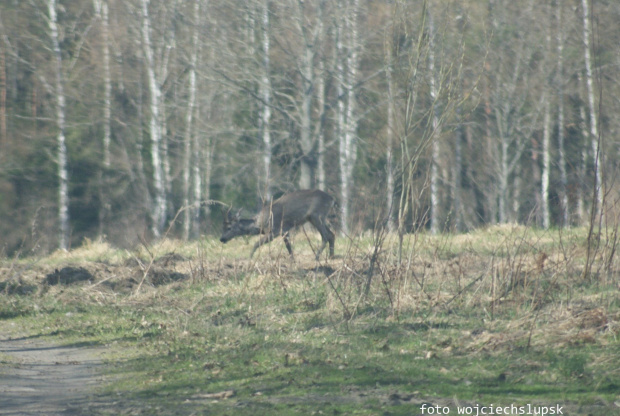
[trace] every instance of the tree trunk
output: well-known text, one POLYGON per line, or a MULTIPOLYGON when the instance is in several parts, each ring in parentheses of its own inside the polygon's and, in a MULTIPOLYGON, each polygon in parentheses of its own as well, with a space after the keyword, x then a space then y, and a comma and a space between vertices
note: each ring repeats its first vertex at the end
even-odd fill
POLYGON ((541 182, 542 224, 544 229, 549 229, 550 225, 549 191, 550 171, 550 152, 551 130, 551 122, 549 97, 546 93, 545 96, 544 112, 543 141, 542 148, 543 164, 541 182))
POLYGON ((457 233, 463 230, 463 218, 461 194, 461 178, 463 167, 462 155, 463 127, 460 117, 460 106, 457 110, 458 119, 457 120, 458 125, 457 125, 454 136, 454 158, 455 158, 452 170, 452 184, 451 188, 452 196, 452 210, 454 218, 454 228, 457 233))
POLYGON ((0 42, 0 150, 6 148, 8 140, 7 131, 7 124, 6 120, 7 104, 6 95, 7 91, 6 66, 6 57, 5 50, 3 42, 0 42))
POLYGON ((261 119, 261 125, 263 148, 264 183, 262 192, 265 200, 271 200, 271 156, 272 152, 271 135, 271 92, 270 69, 270 33, 269 4, 269 0, 263 0, 261 34, 262 32, 262 65, 260 91, 262 100, 261 119))
POLYGON ((313 74, 314 70, 313 65, 313 52, 310 45, 306 45, 304 52, 302 66, 301 70, 302 74, 302 93, 301 114, 300 137, 301 157, 299 185, 300 189, 310 189, 312 182, 312 173, 311 156, 313 147, 312 132, 312 101, 314 92, 313 87, 314 80, 313 74))
POLYGON ((556 93, 558 101, 558 113, 557 117, 558 127, 558 161, 560 172, 560 183, 559 192, 561 200, 561 209, 562 215, 561 220, 561 224, 566 227, 570 226, 570 214, 567 187, 568 180, 567 176, 565 146, 564 125, 564 77, 563 60, 564 32, 562 14, 562 1, 556 1, 556 8, 557 30, 557 62, 556 93))
POLYGON ((337 28, 336 51, 337 55, 336 72, 341 81, 337 82, 336 93, 338 98, 337 115, 337 132, 339 140, 340 189, 341 227, 343 233, 348 234, 348 221, 349 215, 348 211, 349 207, 348 201, 349 197, 349 190, 346 166, 347 160, 346 155, 345 128, 345 105, 344 85, 345 73, 343 58, 344 48, 342 40, 344 33, 344 23, 341 21, 337 28))
MULTIPOLYGON (((147 211, 152 210, 152 201, 153 199, 148 187, 148 182, 145 170, 143 154, 145 142, 144 128, 138 128, 137 136, 135 142, 136 169, 138 177, 140 180, 140 188, 145 192, 143 197, 145 201, 143 207, 147 211)), ((144 85, 143 78, 139 77, 137 81, 138 94, 137 95, 137 117, 138 125, 141 126, 145 124, 144 119, 144 104, 143 99, 144 85)))
MULTIPOLYGON (((544 229, 549 229, 551 224, 549 200, 550 171, 551 167, 551 136, 552 132, 551 117, 551 88, 545 85, 542 92, 544 101, 543 105, 544 109, 543 124, 542 163, 541 188, 541 209, 542 225, 544 229)), ((546 75, 552 73, 550 58, 552 54, 551 37, 551 17, 550 8, 546 8, 548 19, 548 23, 546 37, 546 54, 548 58, 543 61, 543 73, 546 79, 552 79, 552 77, 546 75)))
POLYGON ((354 86, 357 80, 358 52, 357 16, 359 9, 359 0, 353 0, 350 8, 346 8, 345 14, 340 24, 340 30, 338 35, 337 46, 339 57, 337 72, 342 80, 342 85, 339 90, 339 142, 339 155, 341 182, 341 220, 343 232, 349 233, 349 222, 350 190, 353 180, 353 170, 355 165, 357 153, 356 135, 357 133, 356 106, 354 86), (343 38, 346 39, 346 45, 343 45, 343 38))
MULTIPOLYGON (((312 30, 306 23, 307 4, 303 2, 297 2, 297 15, 295 18, 295 23, 300 34, 303 48, 301 54, 299 69, 301 80, 301 100, 299 120, 300 150, 301 150, 300 165, 299 187, 306 190, 312 186, 314 146, 313 122, 312 118, 313 110, 313 100, 315 92, 315 81, 314 60, 317 50, 320 46, 319 42, 322 22, 317 23, 316 27, 312 30)), ((322 13, 323 3, 316 5, 318 14, 322 13)), ((317 128, 321 127, 317 123, 317 128)))
MULTIPOLYGON (((318 61, 318 72, 315 77, 316 81, 317 106, 319 116, 316 125, 316 139, 318 147, 317 156, 317 167, 316 172, 318 189, 322 190, 326 190, 325 155, 325 117, 326 113, 325 88, 325 64, 326 56, 321 56, 318 61)), ((322 1, 318 7, 318 30, 317 28, 318 38, 314 45, 322 45, 325 37, 323 19, 324 21, 324 15, 323 11, 324 5, 322 1)))
POLYGON ((602 157, 599 146, 598 121, 595 104, 591 53, 590 52, 590 35, 591 31, 590 12, 590 0, 582 0, 583 16, 583 37, 585 57, 586 77, 587 95, 589 108, 590 124, 590 138, 592 146, 594 161, 595 173, 596 199, 592 202, 597 204, 597 211, 602 212, 603 195, 602 182, 602 164, 601 166, 602 157))
POLYGON ((439 184, 439 172, 440 154, 439 133, 438 96, 438 90, 435 69, 434 40, 435 32, 433 18, 429 8, 427 8, 428 18, 429 41, 428 60, 428 65, 430 80, 430 94, 432 110, 432 146, 430 191, 431 195, 430 224, 430 228, 431 234, 438 234, 440 227, 440 220, 439 215, 440 207, 439 184))
POLYGON ((142 36, 143 46, 146 62, 146 68, 149 92, 150 104, 150 116, 149 127, 151 138, 151 154, 153 169, 153 176, 154 200, 151 212, 152 224, 152 232, 155 237, 160 237, 165 225, 166 213, 166 196, 164 172, 161 158, 162 136, 160 118, 160 110, 161 90, 155 76, 155 65, 150 36, 150 19, 148 11, 149 0, 142 0, 142 36))
POLYGON ((55 68, 56 122, 58 131, 57 140, 57 155, 59 186, 59 198, 58 202, 59 214, 59 248, 65 250, 68 248, 69 238, 69 205, 68 184, 67 153, 65 138, 65 103, 64 88, 62 76, 62 56, 59 44, 59 37, 58 32, 56 2, 55 0, 48 0, 47 3, 49 15, 48 23, 50 31, 50 35, 55 62, 55 68))
MULTIPOLYGON (((589 135, 587 118, 585 105, 582 100, 579 100, 579 123, 581 132, 584 142, 582 143, 580 164, 579 169, 579 185, 577 188, 577 208, 580 225, 586 225, 588 220, 587 209, 585 199, 585 188, 589 148, 588 141, 589 135)), ((581 74, 579 74, 578 79, 580 95, 582 95, 585 87, 585 83, 581 74)))
POLYGON ((393 153, 395 125, 395 105, 393 72, 393 59, 391 49, 392 47, 391 42, 386 45, 386 79, 388 90, 387 115, 386 148, 386 209, 387 225, 388 231, 392 232, 397 228, 394 220, 394 169, 393 153))
POLYGON ((508 191, 508 177, 509 173, 508 162, 508 138, 500 133, 501 141, 501 162, 499 176, 499 223, 503 224, 508 221, 507 213, 508 191))
POLYGON ((325 191, 326 187, 325 158, 325 145, 324 122, 325 114, 326 110, 325 105, 325 76, 324 71, 325 71, 323 58, 319 62, 317 81, 317 106, 319 110, 320 117, 319 117, 317 129, 318 129, 317 138, 318 145, 317 160, 317 185, 318 189, 325 191))
POLYGON ((103 153, 103 171, 99 171, 99 190, 100 204, 98 217, 99 227, 98 233, 101 238, 105 233, 105 228, 106 218, 109 216, 110 206, 108 193, 105 184, 105 176, 110 168, 111 125, 111 90, 112 88, 110 60, 109 21, 108 4, 108 0, 93 0, 95 11, 97 18, 101 23, 101 30, 103 65, 103 80, 104 86, 103 109, 103 141, 102 145, 103 153))
POLYGON ((103 56, 104 86, 104 118, 103 157, 103 164, 106 169, 110 167, 111 126, 111 78, 110 55, 109 26, 108 0, 97 0, 101 14, 103 48, 102 52, 103 56))
POLYGON ((198 19, 200 15, 200 0, 195 0, 194 5, 194 15, 195 22, 192 37, 192 50, 190 60, 190 67, 188 77, 188 93, 189 93, 186 117, 185 128, 183 170, 183 207, 184 211, 183 232, 183 239, 187 241, 190 237, 190 232, 193 228, 192 223, 195 216, 194 212, 200 209, 199 204, 201 200, 194 200, 190 209, 190 193, 192 166, 192 162, 197 164, 195 160, 192 156, 192 146, 195 141, 193 138, 193 118, 195 109, 196 95, 196 71, 198 51, 199 33, 199 28, 198 19))

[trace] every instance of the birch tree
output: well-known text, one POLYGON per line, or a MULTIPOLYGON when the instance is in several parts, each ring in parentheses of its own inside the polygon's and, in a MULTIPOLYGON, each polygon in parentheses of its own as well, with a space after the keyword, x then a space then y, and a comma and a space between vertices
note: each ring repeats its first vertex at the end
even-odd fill
MULTIPOLYGON (((316 81, 316 95, 318 118, 315 128, 315 138, 318 147, 317 154, 317 187, 322 190, 326 190, 326 180, 327 182, 325 167, 326 148, 325 137, 325 120, 327 111, 326 94, 326 71, 325 62, 328 58, 326 52, 318 58, 316 81)), ((325 17, 325 1, 322 0, 318 6, 317 29, 317 44, 324 45, 326 34, 325 35, 326 28, 324 23, 325 17)))
MULTIPOLYGON (((5 47, 4 42, 0 42, 0 149, 6 146, 8 141, 7 130, 7 84, 6 61, 5 47)), ((3 37, 2 28, 0 25, 0 36, 3 37)))
POLYGON ((297 3, 295 21, 302 45, 299 67, 301 82, 300 88, 301 89, 299 123, 300 149, 301 150, 299 184, 300 189, 307 189, 312 187, 312 161, 315 148, 315 139, 313 127, 315 123, 313 119, 313 110, 315 90, 315 58, 321 45, 319 41, 322 29, 319 15, 324 7, 324 1, 316 4, 317 11, 313 19, 309 15, 313 12, 312 5, 301 1, 297 3))
POLYGON ((263 147, 263 152, 264 182, 262 191, 265 200, 271 200, 271 162, 272 152, 271 129, 271 123, 272 89, 270 77, 270 55, 271 51, 269 7, 269 0, 263 0, 260 11, 261 21, 261 33, 262 47, 261 78, 259 82, 259 94, 262 101, 260 115, 260 129, 262 137, 263 147))
POLYGON ((316 129, 316 139, 318 148, 317 155, 317 188, 324 191, 326 190, 326 181, 325 160, 326 154, 325 131, 324 127, 326 114, 325 83, 325 64, 324 59, 320 59, 318 64, 317 85, 317 104, 320 114, 316 129))
MULTIPOLYGON (((590 144, 587 141, 590 135, 588 125, 586 106, 581 99, 578 104, 579 108, 579 127, 583 138, 586 142, 582 144, 581 151, 581 155, 579 167, 579 177, 580 185, 577 190, 577 208, 580 225, 585 225, 587 221, 588 216, 586 212, 586 190, 585 188, 589 149, 590 144)), ((580 91, 580 95, 587 94, 585 83, 581 71, 578 75, 578 90, 580 91)))
POLYGON ((155 62, 153 48, 151 41, 151 35, 149 7, 149 0, 141 0, 142 38, 148 84, 150 105, 149 104, 150 112, 149 129, 151 141, 151 155, 153 170, 154 201, 151 213, 152 223, 152 232, 155 237, 159 237, 165 225, 167 204, 164 171, 161 158, 162 134, 161 127, 160 112, 161 88, 156 78, 155 71, 155 62))
POLYGON ((590 41, 591 31, 590 0, 582 0, 583 24, 583 41, 585 64, 585 77, 587 98, 589 113, 589 137, 591 141, 595 170, 595 177, 596 197, 592 204, 597 204, 597 212, 602 212, 603 195, 602 182, 602 164, 601 166, 602 157, 599 147, 599 142, 598 121, 595 104, 594 93, 594 77, 592 67, 592 61, 590 49, 591 47, 590 41))
POLYGON ((386 33, 386 39, 384 47, 385 51, 386 68, 385 71, 387 87, 387 105, 386 148, 386 213, 388 230, 391 232, 397 228, 394 220, 394 192, 395 188, 394 167, 394 147, 395 123, 395 109, 393 69, 394 61, 392 54, 393 45, 392 42, 387 40, 388 37, 386 33))
POLYGON ((192 146, 195 141, 193 137, 194 133, 193 124, 193 120, 196 104, 196 70, 198 59, 199 30, 200 26, 199 21, 201 0, 194 0, 193 14, 194 26, 192 32, 192 43, 191 47, 188 80, 188 102, 186 112, 186 119, 184 143, 183 174, 183 207, 184 211, 183 230, 183 238, 188 241, 193 222, 196 217, 195 211, 200 211, 200 199, 192 201, 192 205, 190 208, 190 201, 191 173, 194 172, 194 180, 197 181, 199 177, 192 168, 192 163, 194 159, 192 156, 192 146))
POLYGON ((428 64, 430 87, 432 130, 430 134, 432 135, 432 147, 430 181, 430 197, 431 201, 430 218, 431 223, 430 228, 431 234, 437 234, 439 231, 439 224, 440 220, 439 215, 440 208, 439 187, 439 173, 440 153, 439 134, 440 136, 438 107, 438 95, 437 76, 435 66, 435 28, 432 14, 429 7, 427 9, 427 15, 429 37, 428 54, 428 64))
POLYGON ((103 127, 104 131, 103 140, 103 165, 107 170, 110 166, 110 154, 111 132, 111 93, 112 87, 111 78, 110 55, 109 22, 108 0, 93 0, 96 15, 101 24, 101 29, 102 45, 104 96, 103 105, 103 127))
POLYGON ((565 80, 564 69, 564 25, 562 13, 563 2, 558 0, 556 3, 555 14, 557 24, 556 41, 557 64, 555 81, 557 101, 557 121, 558 131, 557 135, 558 149, 558 162, 560 173, 560 182, 559 191, 561 202, 561 224, 564 226, 570 226, 570 216, 568 195, 567 188, 568 178, 567 178, 564 123, 564 84, 565 80))
MULTIPOLYGON (((542 157, 543 159, 541 181, 542 224, 544 229, 549 229, 550 225, 549 187, 550 181, 551 157, 550 153, 551 151, 551 106, 550 89, 546 82, 542 92, 544 101, 543 132, 542 157)), ((552 79, 547 74, 550 72, 546 69, 549 67, 550 56, 552 52, 551 47, 551 13, 546 13, 549 17, 546 38, 546 52, 547 58, 544 59, 543 70, 546 79, 552 79)))
POLYGON ((463 156, 462 145, 464 134, 464 129, 461 118, 461 106, 459 105, 456 110, 457 114, 457 122, 458 124, 454 136, 454 162, 452 168, 452 182, 451 186, 452 202, 452 211, 454 214, 454 227, 455 231, 459 232, 463 231, 463 216, 464 218, 463 210, 461 182, 463 169, 463 156))
POLYGON ((550 155, 551 149, 551 118, 550 109, 551 107, 550 98, 545 91, 543 96, 544 104, 543 137, 542 153, 543 159, 543 165, 541 182, 542 220, 543 229, 549 229, 550 225, 549 189, 551 161, 550 155))
POLYGON ((111 123, 111 98, 112 86, 110 60, 110 38, 109 21, 108 0, 93 0, 93 5, 97 19, 100 23, 101 33, 103 63, 102 63, 104 91, 103 104, 103 138, 102 142, 103 158, 103 170, 106 172, 100 172, 100 180, 99 191, 101 203, 99 209, 99 229, 98 233, 101 237, 104 233, 104 224, 110 208, 109 197, 105 189, 103 177, 110 168, 111 123))
POLYGON ((67 250, 69 242, 69 193, 68 189, 69 179, 67 164, 67 151, 65 135, 65 99, 63 75, 62 55, 59 42, 59 37, 57 13, 57 5, 55 0, 47 0, 49 34, 54 61, 54 88, 57 136, 57 159, 59 184, 58 191, 59 245, 59 249, 67 250))
POLYGON ((358 50, 359 46, 358 31, 359 0, 350 0, 345 7, 338 24, 336 49, 338 53, 337 75, 339 79, 337 90, 337 94, 339 98, 338 107, 339 166, 340 170, 341 202, 341 221, 342 229, 345 234, 349 234, 350 205, 351 187, 353 183, 353 171, 357 156, 357 119, 356 100, 354 86, 357 82, 358 70, 358 50))

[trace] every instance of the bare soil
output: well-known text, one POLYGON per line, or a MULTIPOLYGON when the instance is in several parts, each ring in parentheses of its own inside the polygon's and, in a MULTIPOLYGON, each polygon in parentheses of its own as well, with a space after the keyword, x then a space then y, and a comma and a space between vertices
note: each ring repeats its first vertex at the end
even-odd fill
POLYGON ((95 348, 84 345, 60 346, 52 344, 38 337, 23 337, 10 339, 0 339, 0 415, 22 416, 39 415, 51 416, 60 415, 91 415, 96 412, 96 408, 101 404, 95 394, 95 389, 104 383, 97 370, 102 364, 103 348, 95 348))

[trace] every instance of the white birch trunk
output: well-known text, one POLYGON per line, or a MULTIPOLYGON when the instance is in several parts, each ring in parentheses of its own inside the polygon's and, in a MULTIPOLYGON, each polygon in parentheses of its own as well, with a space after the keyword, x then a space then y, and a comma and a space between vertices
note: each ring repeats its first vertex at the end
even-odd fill
POLYGON ((437 84, 435 69, 434 40, 435 32, 433 20, 431 12, 427 9, 428 14, 429 36, 429 41, 428 64, 430 79, 430 91, 432 110, 432 139, 431 177, 430 190, 431 194, 430 227, 431 234, 437 234, 439 231, 439 225, 440 221, 439 214, 440 207, 439 188, 439 166, 440 160, 439 131, 439 120, 437 112, 438 104, 438 95, 437 84))
POLYGON ((592 202, 598 204, 597 212, 602 212, 603 195, 602 182, 602 168, 601 164, 602 158, 598 147, 599 143, 598 130, 598 121, 595 104, 592 66, 592 62, 590 50, 590 35, 591 31, 590 12, 589 8, 590 4, 590 0, 582 0, 583 16, 583 36, 585 57, 586 75, 587 95, 588 99, 590 122, 590 130, 589 130, 593 153, 596 179, 596 200, 592 202))
MULTIPOLYGON (((193 117, 195 109, 196 93, 196 71, 198 51, 199 31, 199 25, 195 23, 192 39, 192 50, 190 60, 190 67, 188 77, 188 103, 187 107, 184 146, 183 175, 183 208, 185 209, 183 219, 183 239, 187 241, 190 237, 190 231, 192 228, 192 222, 195 217, 192 211, 199 210, 199 206, 194 206, 190 209, 190 191, 192 167, 192 145, 194 141, 192 136, 193 130, 193 117)), ((195 0, 194 5, 194 14, 195 22, 197 22, 200 15, 200 0, 195 0)), ((200 200, 194 200, 193 204, 199 204, 200 200)))
POLYGON ((550 225, 549 191, 550 165, 550 152, 551 130, 550 102, 547 94, 545 93, 543 137, 542 151, 543 161, 543 165, 541 183, 542 220, 544 229, 549 229, 550 225))
MULTIPOLYGON (((203 161, 203 152, 197 132, 193 136, 193 145, 192 170, 193 182, 192 197, 194 204, 196 204, 193 210, 193 217, 191 222, 192 226, 191 232, 194 237, 198 237, 200 234, 200 226, 203 196, 202 170, 201 168, 203 161)), ((204 201, 209 199, 209 179, 207 171, 210 169, 210 159, 204 168, 205 170, 206 181, 204 201)), ((209 205, 205 204, 204 208, 208 217, 209 212, 209 205)))
MULTIPOLYGON (((326 110, 325 103, 325 56, 319 58, 318 63, 318 73, 316 74, 317 104, 319 111, 319 116, 316 127, 317 131, 317 144, 318 148, 317 161, 317 188, 321 190, 326 190, 325 157, 325 150, 324 122, 326 110)), ((323 12, 324 2, 318 6, 318 27, 317 31, 319 37, 314 45, 322 45, 325 37, 323 19, 323 12)))
POLYGON ((7 110, 7 87, 6 56, 4 47, 0 46, 0 150, 8 144, 7 127, 7 120, 6 116, 7 110))
MULTIPOLYGON (((549 201, 550 172, 551 166, 551 136, 552 132, 551 117, 551 88, 545 85, 542 92, 544 104, 543 129, 542 156, 541 191, 541 203, 542 225, 544 229, 549 229, 551 225, 551 221, 549 201)), ((552 53, 551 38, 551 14, 549 13, 549 17, 546 38, 546 54, 550 57, 552 53)), ((550 62, 547 58, 543 64, 544 74, 552 73, 550 62)))
POLYGON ((354 86, 357 81, 358 74, 357 74, 359 62, 358 57, 358 22, 359 0, 353 0, 349 32, 350 40, 349 51, 347 59, 347 69, 346 73, 347 91, 346 139, 347 147, 347 173, 348 179, 352 185, 353 177, 353 171, 357 156, 357 126, 358 128, 356 102, 354 86))
MULTIPOLYGON (((438 165, 440 157, 439 143, 436 137, 432 142, 431 178, 430 190, 431 192, 431 208, 430 217, 431 223, 430 230, 432 235, 439 234, 439 225, 440 221, 439 216, 439 207, 440 203, 439 194, 439 172, 438 165)), ((433 129, 437 129, 437 117, 433 115, 433 129)))
MULTIPOLYGON (((585 196, 585 186, 587 167, 589 145, 587 141, 589 134, 587 123, 587 118, 585 106, 581 100, 579 105, 580 123, 581 134, 585 141, 582 145, 581 160, 579 170, 579 176, 580 186, 577 187, 577 208, 579 219, 579 225, 586 225, 588 218, 586 211, 585 196)), ((581 74, 579 74, 578 79, 580 87, 580 91, 584 89, 585 83, 581 74)))
MULTIPOLYGON (((146 175, 144 165, 143 153, 145 137, 144 134, 144 129, 138 127, 137 136, 135 143, 136 168, 141 185, 144 190, 144 196, 146 201, 144 205, 147 209, 152 209, 152 197, 148 188, 146 175)), ((144 83, 141 76, 137 81, 138 94, 137 95, 137 119, 140 127, 144 124, 144 104, 143 99, 144 83)))
POLYGON ((143 46, 146 62, 146 68, 149 92, 150 94, 150 118, 149 127, 151 138, 151 154, 153 169, 153 185, 155 193, 151 216, 152 218, 152 232, 155 237, 159 237, 165 225, 166 211, 166 199, 164 178, 164 174, 161 157, 161 147, 162 137, 160 119, 160 109, 161 91, 155 76, 155 65, 150 36, 150 19, 148 11, 149 0, 141 0, 142 10, 142 34, 143 46))
POLYGON ((339 140, 339 150, 340 186, 341 228, 343 233, 348 235, 348 219, 349 215, 348 210, 348 206, 349 190, 345 167, 347 161, 345 152, 346 148, 344 136, 345 136, 345 103, 344 88, 345 72, 343 58, 344 48, 342 40, 344 32, 344 22, 341 20, 337 28, 336 41, 336 74, 340 81, 336 83, 336 93, 338 98, 337 113, 337 132, 339 140))
MULTIPOLYGON (((200 226, 203 206, 206 214, 205 217, 208 217, 209 211, 209 204, 202 204, 203 200, 208 201, 209 197, 209 178, 211 162, 209 156, 205 157, 210 151, 208 143, 203 143, 197 130, 196 123, 193 123, 194 128, 194 132, 191 136, 192 147, 190 164, 192 172, 190 182, 192 184, 191 195, 191 200, 194 205, 191 210, 192 217, 191 222, 190 238, 197 238, 200 234, 200 226), (206 185, 203 192, 203 175, 206 185)), ((198 103, 196 103, 194 111, 197 114, 202 114, 198 103)))
POLYGON ((326 152, 325 143, 324 127, 325 107, 325 76, 324 71, 325 71, 323 59, 320 59, 319 63, 317 79, 317 103, 320 113, 320 118, 318 121, 318 135, 317 174, 317 186, 321 191, 326 189, 325 158, 325 150, 326 152))
POLYGON ((311 187, 312 173, 310 158, 313 146, 312 133, 312 107, 314 75, 313 56, 312 46, 306 44, 304 52, 302 67, 302 83, 303 87, 301 109, 300 144, 302 154, 300 162, 300 174, 299 185, 300 189, 308 189, 311 187))
POLYGON ((99 210, 98 220, 99 224, 99 236, 104 236, 105 222, 110 210, 110 205, 108 201, 108 196, 104 185, 105 181, 104 176, 110 168, 111 127, 111 93, 112 88, 110 60, 109 21, 108 0, 93 0, 96 17, 101 23, 102 52, 103 58, 103 80, 104 86, 103 109, 103 172, 99 171, 99 191, 101 203, 99 210))
POLYGON ((55 62, 55 68, 56 122, 58 131, 57 140, 57 155, 59 186, 58 202, 59 214, 59 248, 65 251, 68 247, 69 233, 69 205, 68 184, 67 153, 65 134, 65 104, 64 87, 62 77, 62 57, 59 42, 56 2, 55 0, 48 0, 47 3, 49 15, 48 23, 50 31, 50 35, 55 62))
POLYGON ((256 4, 253 2, 247 2, 247 6, 246 8, 247 12, 245 16, 246 23, 245 38, 245 45, 247 45, 246 52, 248 56, 254 56, 256 50, 255 46, 256 44, 256 23, 257 19, 256 14, 256 4))
MULTIPOLYGON (((461 194, 461 178, 463 166, 462 157, 463 127, 459 116, 458 124, 454 136, 455 140, 454 151, 455 162, 452 171, 452 185, 451 189, 452 193, 452 201, 453 207, 452 207, 454 218, 454 227, 455 231, 459 232, 463 230, 463 218, 461 194)), ((460 107, 457 112, 460 116, 460 107)))
MULTIPOLYGON (((167 119, 168 121, 166 102, 162 97, 161 89, 160 85, 164 82, 158 82, 158 87, 160 91, 160 97, 159 101, 160 109, 159 113, 160 127, 160 146, 163 174, 164 198, 167 201, 167 196, 171 194, 172 190, 171 188, 172 182, 171 178, 172 166, 169 148, 170 145, 167 132, 167 119)), ((160 65, 159 70, 155 73, 159 76, 158 80, 166 80, 168 77, 168 70, 171 54, 176 45, 176 38, 174 29, 170 28, 168 34, 159 38, 161 45, 154 45, 154 50, 159 50, 163 51, 160 61, 160 65), (162 44, 166 41, 165 46, 162 44), (170 39, 166 38, 170 35, 170 39)), ((167 211, 167 202, 164 204, 164 214, 162 226, 162 231, 164 227, 167 211)))
POLYGON ((343 18, 344 33, 339 33, 337 47, 340 58, 346 57, 346 68, 341 58, 338 65, 338 73, 342 80, 343 85, 340 96, 339 109, 339 123, 341 127, 339 134, 340 144, 339 148, 340 152, 339 156, 341 180, 341 202, 342 228, 344 233, 349 233, 349 224, 350 190, 353 180, 352 175, 356 160, 357 152, 356 136, 357 132, 356 106, 354 86, 357 79, 358 53, 358 35, 357 31, 359 4, 359 0, 353 0, 350 8, 343 18), (347 42, 346 48, 343 47, 342 39, 345 35, 347 42))
MULTIPOLYGON (((312 187, 312 159, 314 147, 313 123, 312 116, 315 83, 314 64, 315 51, 318 46, 318 36, 322 27, 318 23, 313 31, 307 25, 305 12, 306 4, 303 2, 297 2, 297 15, 295 18, 295 23, 302 38, 303 46, 300 68, 301 81, 300 130, 300 149, 301 151, 299 185, 300 189, 308 189, 312 187)), ((319 8, 318 13, 322 13, 322 5, 316 5, 319 8)))
POLYGON ((503 224, 507 222, 507 210, 508 188, 508 177, 509 173, 508 162, 508 138, 500 133, 501 141, 501 164, 499 178, 499 223, 503 224))
POLYGON ((563 57, 564 35, 563 30, 562 7, 563 2, 559 1, 556 4, 557 32, 557 84, 558 114, 557 118, 558 122, 558 161, 560 172, 560 196, 562 204, 561 208, 562 212, 562 225, 566 227, 570 226, 570 216, 567 186, 568 181, 567 176, 565 148, 564 123, 564 90, 563 86, 564 80, 563 57))
MULTIPOLYGON (((521 204, 521 186, 522 182, 520 172, 520 164, 515 169, 515 173, 513 183, 512 207, 512 211, 518 218, 518 214, 520 210, 521 204)), ((539 203, 539 199, 536 195, 537 204, 539 203)))
POLYGON ((386 46, 386 58, 387 62, 386 69, 386 78, 388 90, 387 117, 386 146, 386 214, 388 231, 393 232, 396 228, 393 212, 394 212, 394 176, 393 147, 395 127, 394 118, 395 108, 394 85, 392 74, 392 62, 391 43, 386 46))
POLYGON ((103 0, 102 7, 102 21, 103 53, 104 77, 104 142, 104 155, 103 162, 105 168, 110 168, 111 127, 111 79, 110 56, 109 31, 109 22, 108 5, 107 0, 103 0))
POLYGON ((271 93, 270 70, 270 30, 269 7, 269 0, 263 0, 261 33, 262 31, 262 43, 263 55, 260 94, 262 99, 261 124, 263 147, 264 185, 263 191, 265 200, 271 200, 271 156, 272 152, 271 133, 271 93))

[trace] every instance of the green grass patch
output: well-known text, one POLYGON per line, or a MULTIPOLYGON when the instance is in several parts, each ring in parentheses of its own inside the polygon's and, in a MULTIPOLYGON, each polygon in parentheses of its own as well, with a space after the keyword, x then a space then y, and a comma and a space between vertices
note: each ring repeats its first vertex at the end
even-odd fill
POLYGON ((188 244, 169 241, 130 253, 91 245, 89 250, 68 253, 64 262, 55 255, 50 259, 34 259, 4 260, 1 280, 14 289, 0 293, 0 330, 7 335, 29 334, 48 337, 52 342, 101 344, 109 350, 104 370, 111 380, 101 397, 108 397, 119 414, 187 415, 192 414, 278 415, 299 414, 421 414, 422 403, 446 406, 504 404, 562 405, 576 415, 600 410, 613 415, 620 399, 620 300, 617 289, 618 261, 608 262, 610 269, 587 281, 578 279, 584 262, 584 231, 561 232, 499 227, 461 236, 408 236, 407 261, 398 264, 394 236, 386 240, 368 285, 372 236, 351 241, 337 241, 337 258, 317 264, 304 234, 295 236, 296 262, 291 261, 276 241, 253 260, 246 259, 251 245, 242 240, 223 246, 211 240, 188 244), (93 273, 93 281, 51 286, 44 284, 46 275, 68 264, 81 266, 93 273), (163 284, 154 278, 164 272, 182 276, 163 284), (20 284, 37 288, 20 293, 20 284))

